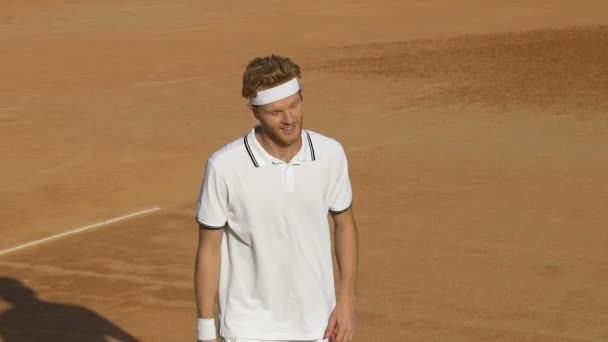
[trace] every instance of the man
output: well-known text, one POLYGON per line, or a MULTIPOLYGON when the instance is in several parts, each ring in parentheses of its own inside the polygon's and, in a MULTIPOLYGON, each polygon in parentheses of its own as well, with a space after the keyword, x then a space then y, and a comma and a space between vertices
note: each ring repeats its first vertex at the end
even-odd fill
POLYGON ((196 216, 200 230, 195 272, 195 289, 198 313, 198 340, 217 342, 214 303, 219 291, 219 331, 223 342, 325 341, 349 342, 355 333, 355 311, 358 246, 357 229, 351 207, 352 194, 346 157, 341 145, 336 141, 317 133, 303 129, 303 99, 298 80, 301 76, 299 66, 287 58, 273 55, 252 60, 244 72, 242 94, 248 101, 248 113, 260 123, 246 135, 223 147, 208 159, 196 216), (335 294, 328 212, 335 223, 335 246, 340 275, 339 298, 335 294))

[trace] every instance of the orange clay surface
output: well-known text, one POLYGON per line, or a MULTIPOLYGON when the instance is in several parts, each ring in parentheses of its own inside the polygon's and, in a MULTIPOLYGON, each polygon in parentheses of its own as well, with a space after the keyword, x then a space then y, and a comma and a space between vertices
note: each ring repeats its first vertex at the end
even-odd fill
POLYGON ((552 341, 608 341, 608 3, 604 0, 338 1, 22 1, 0 1, 0 250, 154 206, 163 210, 0 256, 0 341, 194 341, 193 263, 198 234, 193 216, 206 158, 222 145, 245 134, 254 123, 247 115, 240 93, 241 73, 250 58, 276 53, 291 57, 302 66, 305 95, 305 127, 335 137, 343 143, 349 156, 361 242, 358 309, 360 327, 356 341, 552 341))

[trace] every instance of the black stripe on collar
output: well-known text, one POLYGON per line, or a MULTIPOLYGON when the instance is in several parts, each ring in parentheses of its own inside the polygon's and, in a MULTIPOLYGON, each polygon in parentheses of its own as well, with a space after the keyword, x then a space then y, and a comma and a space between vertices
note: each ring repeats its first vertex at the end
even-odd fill
POLYGON ((316 161, 314 149, 310 135, 308 131, 306 131, 308 143, 309 143, 310 150, 311 156, 312 161, 316 161))
POLYGON ((259 167, 259 165, 252 152, 248 142, 247 136, 245 136, 244 139, 244 143, 246 150, 250 157, 255 167, 259 167))

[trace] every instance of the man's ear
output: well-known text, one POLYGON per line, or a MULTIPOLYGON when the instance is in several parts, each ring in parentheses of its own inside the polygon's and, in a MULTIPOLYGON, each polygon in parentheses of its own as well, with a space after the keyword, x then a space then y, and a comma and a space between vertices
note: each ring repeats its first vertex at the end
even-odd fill
POLYGON ((256 110, 255 106, 251 105, 252 104, 247 104, 247 109, 250 116, 253 120, 258 121, 259 121, 256 110))

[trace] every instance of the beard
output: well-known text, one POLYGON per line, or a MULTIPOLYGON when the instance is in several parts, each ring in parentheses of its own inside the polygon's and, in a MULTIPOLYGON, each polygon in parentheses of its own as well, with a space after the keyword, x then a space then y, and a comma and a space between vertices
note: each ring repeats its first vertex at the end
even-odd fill
POLYGON ((283 147, 288 147, 293 145, 297 143, 301 140, 302 124, 302 119, 298 122, 294 122, 291 126, 281 126, 277 127, 261 125, 264 134, 278 146, 283 147))

